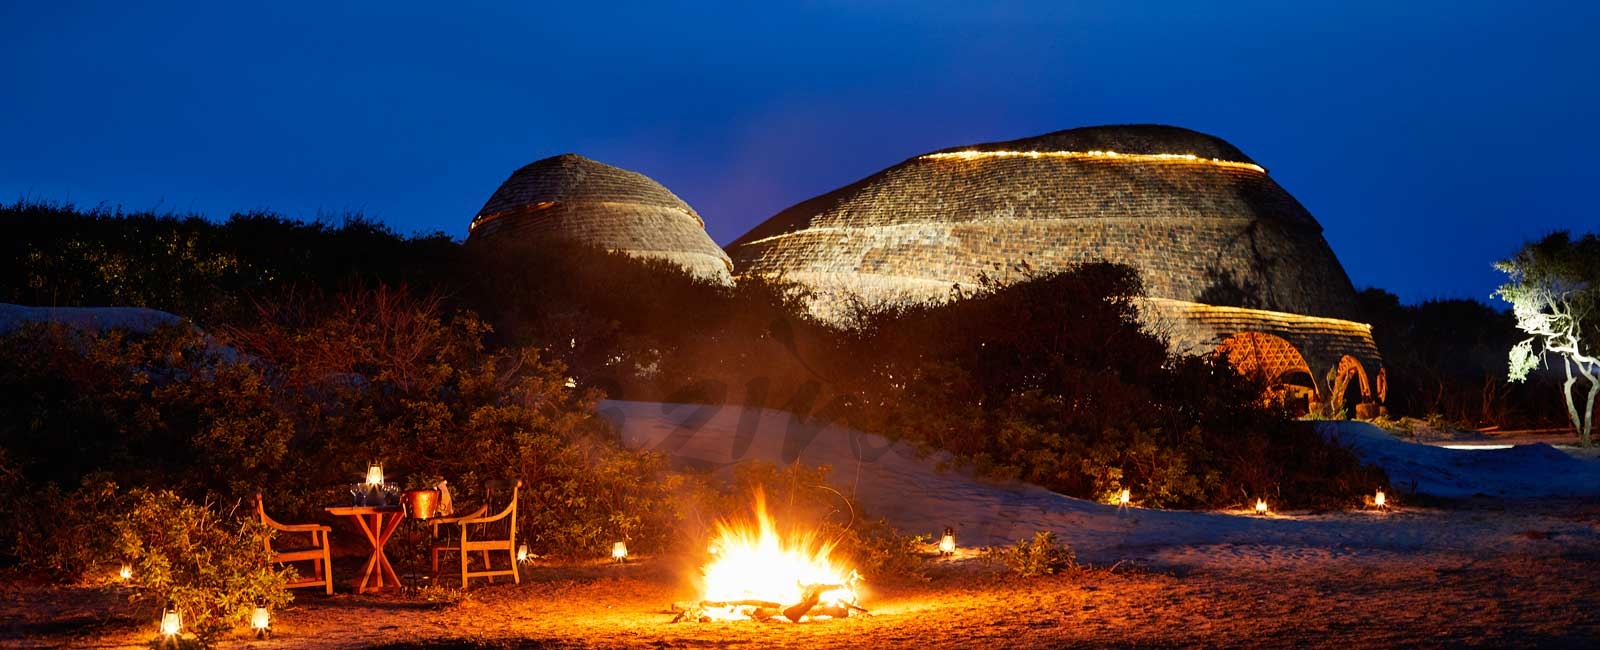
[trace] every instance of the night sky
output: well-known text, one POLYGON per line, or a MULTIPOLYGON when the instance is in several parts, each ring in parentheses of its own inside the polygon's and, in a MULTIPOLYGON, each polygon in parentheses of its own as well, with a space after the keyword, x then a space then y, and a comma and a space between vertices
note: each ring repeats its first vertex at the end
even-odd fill
POLYGON ((1445 297, 1487 298, 1501 277, 1488 265, 1554 229, 1600 230, 1597 116, 1600 106, 1600 2, 1127 2, 945 3, 923 2, 818 2, 778 9, 765 2, 616 8, 609 3, 271 2, 248 8, 213 2, 154 7, 138 2, 5 2, 0 12, 0 202, 25 198, 224 217, 233 211, 267 209, 304 219, 361 211, 405 233, 438 230, 464 238, 468 221, 510 171, 533 160, 569 151, 653 176, 695 207, 722 245, 779 210, 928 150, 1098 124, 1167 123, 1221 136, 1261 163, 1317 217, 1356 286, 1389 288, 1408 302, 1445 297))

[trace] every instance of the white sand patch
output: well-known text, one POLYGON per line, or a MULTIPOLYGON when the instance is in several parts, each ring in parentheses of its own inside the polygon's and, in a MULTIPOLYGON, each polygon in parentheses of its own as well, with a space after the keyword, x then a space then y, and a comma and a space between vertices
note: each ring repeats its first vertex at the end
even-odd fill
MULTIPOLYGON (((962 546, 1008 544, 1042 530, 1054 531, 1074 547, 1081 559, 1100 565, 1125 560, 1170 566, 1269 567, 1415 553, 1512 553, 1532 549, 1600 543, 1600 525, 1591 520, 1519 510, 1512 501, 1504 510, 1423 510, 1404 507, 1406 495, 1396 495, 1400 510, 1384 513, 1358 511, 1318 515, 1287 513, 1264 518, 1240 514, 1124 509, 1066 497, 1032 485, 983 480, 963 471, 937 471, 940 454, 920 460, 907 446, 840 426, 809 427, 787 412, 727 406, 606 401, 600 412, 617 424, 626 445, 663 452, 682 464, 719 469, 756 459, 785 464, 832 465, 835 486, 854 497, 875 516, 883 516, 904 532, 934 534, 950 525, 962 546), (1548 537, 1532 541, 1523 532, 1533 530, 1548 537)), ((1600 462, 1575 459, 1546 445, 1491 451, 1458 451, 1403 442, 1366 423, 1341 422, 1324 424, 1325 430, 1389 470, 1396 485, 1416 486, 1420 493, 1448 497, 1478 494, 1518 498, 1600 496, 1600 462)))

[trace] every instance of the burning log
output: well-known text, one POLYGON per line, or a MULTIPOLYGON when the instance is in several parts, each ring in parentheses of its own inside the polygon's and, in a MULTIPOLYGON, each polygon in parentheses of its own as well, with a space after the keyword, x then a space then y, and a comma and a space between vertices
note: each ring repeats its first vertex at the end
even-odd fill
POLYGON ((786 607, 780 603, 756 599, 725 601, 702 600, 697 602, 683 601, 673 603, 671 610, 676 613, 671 623, 686 621, 706 622, 736 618, 747 618, 762 622, 770 620, 781 614, 785 618, 793 622, 799 622, 807 616, 818 617, 844 618, 856 612, 870 615, 869 611, 851 602, 843 601, 822 602, 823 597, 832 592, 846 589, 843 585, 821 584, 806 586, 804 596, 799 603, 786 607))
POLYGON ((804 589, 802 600, 796 604, 783 610, 784 616, 795 622, 799 622, 801 618, 818 605, 823 594, 829 591, 844 589, 844 585, 810 585, 804 589))

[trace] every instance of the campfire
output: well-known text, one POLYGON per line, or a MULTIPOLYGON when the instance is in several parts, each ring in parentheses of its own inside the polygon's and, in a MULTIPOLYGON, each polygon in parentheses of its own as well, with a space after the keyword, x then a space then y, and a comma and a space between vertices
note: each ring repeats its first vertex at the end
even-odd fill
POLYGON ((754 506, 755 522, 718 522, 716 534, 708 549, 711 558, 702 569, 701 601, 675 604, 676 621, 753 620, 786 620, 794 622, 819 618, 843 618, 866 609, 859 607, 856 586, 861 577, 854 570, 830 557, 835 543, 818 539, 815 531, 784 530, 783 535, 766 510, 764 495, 757 493, 754 506))

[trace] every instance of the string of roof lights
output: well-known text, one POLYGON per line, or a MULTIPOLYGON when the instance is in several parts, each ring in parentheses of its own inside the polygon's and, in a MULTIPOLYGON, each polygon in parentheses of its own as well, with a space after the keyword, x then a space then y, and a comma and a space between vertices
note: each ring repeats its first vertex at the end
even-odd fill
POLYGON ((1133 154, 1099 150, 1085 151, 995 151, 965 150, 961 151, 933 153, 920 156, 921 159, 938 160, 961 160, 965 161, 995 158, 1048 158, 1098 160, 1116 160, 1134 162, 1182 163, 1202 164, 1250 170, 1265 174, 1266 170, 1257 164, 1202 157, 1194 154, 1133 154))

